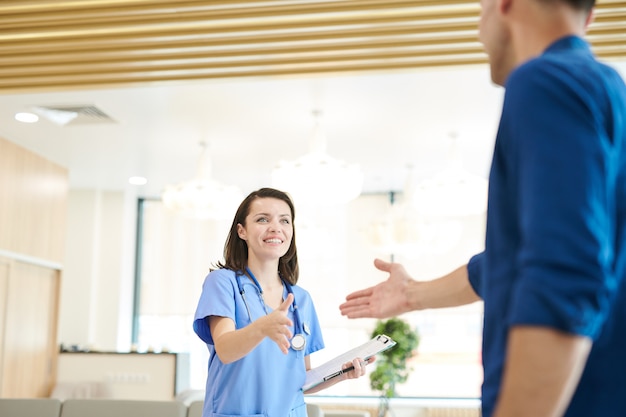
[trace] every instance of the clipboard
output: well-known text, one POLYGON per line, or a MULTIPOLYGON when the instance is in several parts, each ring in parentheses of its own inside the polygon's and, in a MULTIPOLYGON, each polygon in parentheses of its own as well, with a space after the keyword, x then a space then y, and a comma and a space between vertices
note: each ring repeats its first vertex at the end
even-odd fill
POLYGON ((313 368, 306 372, 306 378, 302 390, 305 391, 327 381, 339 376, 353 368, 342 370, 342 366, 347 362, 359 357, 367 361, 377 354, 391 348, 397 343, 389 337, 383 334, 379 334, 367 342, 344 353, 317 367, 313 368))

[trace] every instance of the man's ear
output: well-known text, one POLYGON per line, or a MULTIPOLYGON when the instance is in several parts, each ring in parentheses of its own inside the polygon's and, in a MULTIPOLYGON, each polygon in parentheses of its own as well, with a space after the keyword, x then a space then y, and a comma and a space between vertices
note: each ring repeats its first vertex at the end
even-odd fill
POLYGON ((585 23, 585 30, 587 30, 589 26, 593 21, 595 17, 595 13, 593 9, 588 13, 585 23))
POLYGON ((498 11, 503 15, 507 15, 510 11, 513 6, 513 2, 516 0, 496 0, 497 4, 498 11))

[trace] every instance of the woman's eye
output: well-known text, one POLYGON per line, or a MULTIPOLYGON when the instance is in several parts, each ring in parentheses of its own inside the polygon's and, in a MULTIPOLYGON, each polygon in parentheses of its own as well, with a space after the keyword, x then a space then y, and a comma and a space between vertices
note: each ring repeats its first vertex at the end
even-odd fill
POLYGON ((291 223, 289 219, 282 219, 282 223, 285 224, 289 224, 291 223))
POLYGON ((267 222, 267 218, 259 218, 258 217, 257 222, 267 222))

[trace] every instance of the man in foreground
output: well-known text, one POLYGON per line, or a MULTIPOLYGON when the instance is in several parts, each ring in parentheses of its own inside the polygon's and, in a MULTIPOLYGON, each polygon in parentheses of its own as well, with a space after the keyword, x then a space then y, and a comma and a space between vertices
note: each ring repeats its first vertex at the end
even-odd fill
POLYGON ((401 265, 376 260, 375 267, 390 274, 388 279, 378 285, 349 294, 340 311, 350 318, 367 317, 384 318, 415 310, 455 306, 484 300, 483 362, 484 376, 482 395, 483 417, 541 416, 613 417, 626 416, 626 218, 626 87, 616 71, 596 61, 583 37, 591 18, 594 0, 483 0, 479 36, 489 57, 492 80, 506 91, 491 169, 485 250, 462 267, 434 281, 418 282, 412 279, 401 265))

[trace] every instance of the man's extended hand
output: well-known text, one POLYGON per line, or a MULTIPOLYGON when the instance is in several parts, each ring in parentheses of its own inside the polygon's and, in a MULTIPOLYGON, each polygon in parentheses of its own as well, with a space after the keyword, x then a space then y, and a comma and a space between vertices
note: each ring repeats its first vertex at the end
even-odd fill
POLYGON ((409 283, 413 281, 401 264, 386 262, 377 258, 374 262, 375 267, 380 270, 390 274, 388 279, 372 287, 353 292, 346 297, 346 302, 340 305, 341 314, 350 318, 361 318, 365 317, 381 319, 399 315, 411 310, 410 304, 407 294, 407 287, 409 283))

